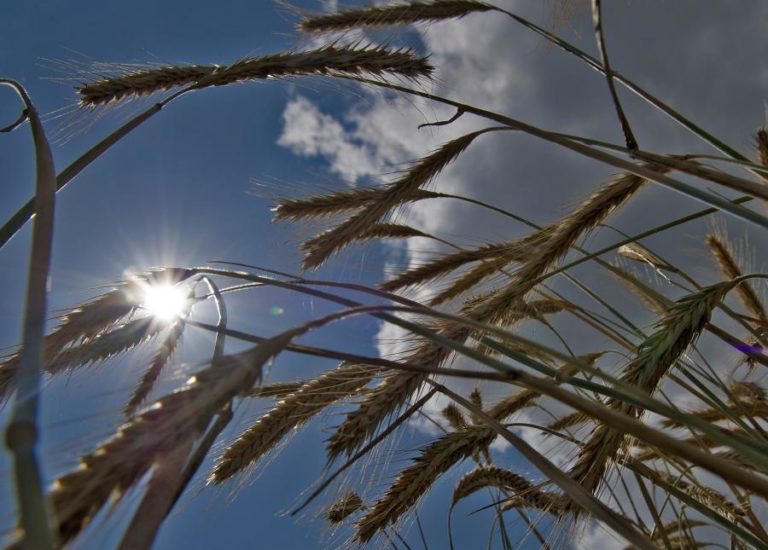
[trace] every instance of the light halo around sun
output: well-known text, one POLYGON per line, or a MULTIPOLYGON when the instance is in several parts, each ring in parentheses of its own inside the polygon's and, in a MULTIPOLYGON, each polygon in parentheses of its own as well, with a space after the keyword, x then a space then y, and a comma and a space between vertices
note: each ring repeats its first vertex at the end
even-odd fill
POLYGON ((187 291, 182 287, 165 283, 147 285, 143 290, 142 307, 149 313, 160 321, 169 322, 181 317, 186 314, 190 304, 187 291))

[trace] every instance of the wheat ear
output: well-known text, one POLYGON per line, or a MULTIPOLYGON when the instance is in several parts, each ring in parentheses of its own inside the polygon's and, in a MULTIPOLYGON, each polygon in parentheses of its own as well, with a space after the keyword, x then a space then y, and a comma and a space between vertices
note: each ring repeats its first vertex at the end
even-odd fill
POLYGON ((401 472, 396 480, 381 499, 376 502, 356 525, 356 539, 361 543, 366 543, 374 536, 376 532, 395 522, 415 504, 429 489, 439 477, 458 461, 471 457, 477 449, 489 445, 496 433, 490 434, 489 441, 479 440, 476 433, 454 432, 446 435, 424 448, 410 466, 401 472))
POLYGON ((571 427, 583 425, 590 421, 590 417, 584 413, 578 412, 574 412, 555 420, 547 426, 550 429, 556 431, 562 431, 571 427))
MULTIPOLYGON (((98 336, 111 327, 133 313, 138 304, 130 286, 125 286, 113 289, 90 301, 79 306, 62 317, 58 326, 44 340, 44 356, 46 364, 51 363, 63 351, 69 346, 87 342, 98 336)), ((18 356, 14 354, 6 359, 0 367, 0 404, 13 391, 15 385, 18 356)))
POLYGON ((218 459, 209 480, 214 483, 221 483, 254 463, 266 454, 286 435, 304 424, 321 411, 335 403, 352 395, 368 384, 380 369, 348 362, 305 384, 294 393, 287 396, 236 439, 222 454, 218 459))
POLYGON ((768 132, 764 129, 760 129, 756 134, 756 142, 759 160, 762 165, 768 166, 768 132))
MULTIPOLYGON (((656 392, 661 381, 684 351, 694 342, 708 322, 712 311, 735 283, 729 281, 706 288, 696 293, 688 295, 677 302, 657 325, 657 330, 644 341, 639 348, 638 355, 624 370, 621 377, 622 381, 644 392, 652 395, 656 392)), ((586 489, 595 492, 608 466, 608 462, 616 457, 624 442, 625 436, 601 423, 581 449, 577 462, 569 474, 586 489)), ((610 405, 637 419, 642 413, 642 409, 622 402, 610 402, 610 405)))
POLYGON ((480 135, 486 131, 478 131, 460 137, 445 144, 429 155, 423 158, 414 165, 401 177, 387 186, 380 199, 354 214, 341 224, 303 243, 301 248, 305 253, 303 264, 304 269, 317 268, 333 254, 342 249, 393 209, 401 204, 428 183, 460 154, 480 135))
POLYGON ((328 521, 335 524, 340 523, 348 517, 359 510, 364 508, 364 503, 358 494, 353 491, 350 491, 338 500, 327 510, 326 515, 328 521))
POLYGON ((226 85, 239 82, 296 76, 345 74, 352 75, 368 74, 377 75, 391 74, 413 79, 430 75, 434 68, 424 59, 416 57, 408 50, 389 50, 378 47, 366 47, 360 48, 329 45, 318 49, 296 52, 283 52, 261 57, 247 57, 229 65, 189 66, 164 66, 133 71, 118 76, 103 78, 77 88, 80 98, 81 105, 91 107, 143 96, 187 85, 195 89, 226 85))
MULTIPOLYGON (((276 205, 272 210, 274 214, 273 221, 287 220, 292 222, 302 220, 322 219, 362 209, 381 199, 386 190, 382 188, 358 188, 348 191, 328 193, 299 199, 279 199, 276 205)), ((436 197, 436 193, 424 190, 419 190, 408 198, 409 201, 416 201, 436 197)))
MULTIPOLYGON (((357 409, 347 414, 344 422, 338 427, 330 438, 326 446, 329 459, 331 460, 343 453, 352 454, 368 437, 374 433, 387 416, 408 400, 413 393, 418 389, 426 378, 423 374, 404 371, 387 373, 380 385, 374 388, 360 403, 357 409)), ((410 364, 429 367, 440 366, 450 355, 452 351, 430 340, 422 340, 420 345, 403 361, 410 364)), ((459 341, 466 339, 468 331, 460 327, 441 333, 442 336, 459 341)))
POLYGON ((496 9, 486 3, 472 0, 419 0, 384 6, 380 6, 350 10, 320 15, 304 19, 299 25, 300 30, 307 32, 336 32, 363 27, 375 27, 391 25, 401 25, 450 19, 459 18, 474 12, 482 12, 496 9))
POLYGON ((204 430, 211 417, 233 398, 248 390, 260 378, 263 365, 283 349, 299 331, 282 334, 244 352, 215 359, 189 381, 185 387, 164 397, 122 426, 117 433, 89 454, 81 458, 80 468, 57 479, 51 494, 51 501, 58 521, 59 541, 64 544, 74 539, 107 502, 110 496, 120 496, 141 479, 157 461, 175 449, 178 444, 204 430))
POLYGON ((107 360, 136 347, 158 334, 164 328, 163 324, 150 317, 138 318, 88 341, 84 344, 67 348, 57 355, 56 359, 46 365, 45 369, 48 374, 55 374, 78 367, 107 360))
POLYGON ((460 431, 465 430, 468 426, 466 419, 461 411, 454 403, 450 403, 440 412, 443 417, 453 429, 455 431, 460 431))
MULTIPOLYGON (((357 539, 361 542, 367 542, 379 530, 396 521, 412 507, 429 489, 440 476, 461 460, 474 456, 478 451, 485 452, 497 435, 494 429, 481 423, 483 419, 476 419, 478 424, 461 431, 446 434, 423 449, 420 454, 408 468, 404 469, 382 498, 377 501, 357 525, 357 539)), ((496 404, 489 410, 488 415, 501 422, 516 412, 530 405, 540 394, 532 390, 520 390, 496 404)), ((575 370, 574 365, 564 365, 558 369, 559 376, 566 376, 575 370)), ((482 406, 482 401, 479 391, 476 387, 471 394, 472 400, 482 406)), ((594 354, 584 357, 584 361, 594 361, 602 354, 594 354)))
POLYGON ((522 298, 536 285, 538 280, 565 254, 578 239, 586 235, 605 219, 609 214, 628 200, 642 187, 646 180, 632 174, 624 174, 604 186, 582 203, 577 210, 558 222, 539 231, 547 231, 550 235, 539 249, 538 254, 520 267, 509 282, 485 301, 477 304, 467 314, 480 321, 488 323, 495 323, 502 318, 509 307, 522 298))
MULTIPOLYGON (((711 234, 706 237, 706 242, 717 262, 720 269, 725 277, 729 279, 734 279, 743 275, 742 269, 736 260, 734 252, 725 240, 715 234, 711 234)), ((749 313, 761 321, 763 325, 768 326, 768 319, 764 308, 758 296, 748 281, 744 281, 735 287, 736 293, 743 305, 749 313)))
POLYGON ((307 380, 293 382, 275 383, 268 385, 255 387, 248 393, 248 397, 263 398, 282 398, 294 393, 307 383, 310 382, 307 380))
POLYGON ((165 339, 160 345, 151 362, 149 367, 143 375, 138 385, 134 390, 129 400, 124 409, 124 414, 131 417, 151 392, 162 371, 171 359, 180 343, 183 335, 186 324, 183 319, 177 319, 165 339))

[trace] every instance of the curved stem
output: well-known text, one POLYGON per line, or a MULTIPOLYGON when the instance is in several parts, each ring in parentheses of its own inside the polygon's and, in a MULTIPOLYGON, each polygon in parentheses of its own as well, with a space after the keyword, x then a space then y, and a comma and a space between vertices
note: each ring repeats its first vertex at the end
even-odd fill
POLYGON ((12 417, 6 432, 6 445, 13 455, 17 496, 25 547, 39 549, 53 548, 54 542, 47 503, 44 494, 37 452, 39 396, 43 361, 43 343, 47 311, 47 289, 53 237, 53 227, 55 203, 55 169, 50 147, 37 111, 24 88, 16 80, 0 79, 0 84, 12 87, 24 103, 26 115, 30 123, 34 143, 36 167, 36 194, 33 205, 37 217, 34 223, 28 275, 22 341, 17 376, 18 384, 12 417))
MULTIPOLYGON (((364 78, 340 76, 342 78, 397 91, 420 97, 457 108, 462 107, 469 113, 506 125, 548 142, 553 143, 587 157, 621 169, 627 172, 669 188, 683 195, 694 199, 763 228, 768 229, 768 218, 723 198, 668 176, 646 165, 638 164, 607 153, 602 150, 564 136, 500 114, 426 92, 388 82, 378 81, 364 78)), ((768 189, 757 185, 753 182, 736 178, 742 188, 748 187, 754 195, 768 200, 768 189)), ((637 158, 654 158, 658 160, 661 156, 637 150, 635 154, 637 158)), ((676 162, 664 156, 664 163, 670 165, 676 162)), ((689 165, 685 171, 694 170, 689 165)))
MULTIPOLYGON (((157 113, 167 104, 190 90, 184 89, 157 103, 135 117, 113 132, 82 155, 56 176, 56 191, 61 190, 84 169, 126 135, 157 113)), ((0 229, 0 249, 34 216, 34 199, 29 199, 0 229)))

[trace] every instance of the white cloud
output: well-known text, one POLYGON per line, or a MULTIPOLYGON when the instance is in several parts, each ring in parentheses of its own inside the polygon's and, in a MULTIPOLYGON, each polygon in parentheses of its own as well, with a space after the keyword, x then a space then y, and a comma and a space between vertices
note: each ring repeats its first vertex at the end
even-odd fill
POLYGON ((330 162, 331 171, 338 174, 349 183, 355 183, 359 178, 376 172, 376 162, 369 145, 355 141, 340 123, 331 116, 323 113, 306 98, 298 97, 289 102, 283 114, 284 129, 277 143, 290 149, 295 153, 304 156, 325 156, 330 162))

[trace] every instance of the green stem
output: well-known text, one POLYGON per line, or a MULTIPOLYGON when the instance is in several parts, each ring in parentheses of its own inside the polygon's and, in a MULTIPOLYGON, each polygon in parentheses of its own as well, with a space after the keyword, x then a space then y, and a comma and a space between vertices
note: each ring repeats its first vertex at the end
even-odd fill
POLYGON ((34 210, 37 216, 33 229, 32 244, 27 283, 26 300, 21 350, 17 374, 17 390, 12 417, 6 432, 6 445, 13 455, 17 496, 20 512, 20 523, 23 530, 23 543, 26 548, 45 550, 54 548, 54 540, 47 503, 44 494, 37 452, 39 399, 42 375, 44 334, 47 314, 47 287, 53 238, 56 183, 54 164, 49 144, 39 116, 26 91, 18 82, 8 79, 0 79, 0 84, 13 87, 25 105, 26 116, 30 123, 34 143, 36 166, 36 197, 34 201, 34 210))

